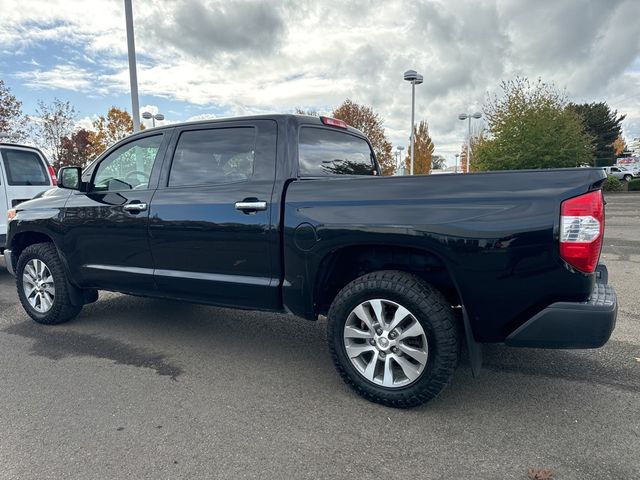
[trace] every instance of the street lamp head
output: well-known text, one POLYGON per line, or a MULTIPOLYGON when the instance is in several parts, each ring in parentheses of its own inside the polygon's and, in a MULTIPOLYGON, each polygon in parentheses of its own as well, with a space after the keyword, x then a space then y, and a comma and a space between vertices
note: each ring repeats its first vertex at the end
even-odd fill
POLYGON ((397 146, 397 150, 400 151, 404 150, 405 147, 403 146, 397 146))
POLYGON ((471 116, 476 119, 480 119, 482 116, 483 115, 479 112, 476 112, 471 116))
POLYGON ((469 117, 468 116, 466 113, 462 113, 458 115, 458 119, 461 120, 465 120, 469 117))
POLYGON ((422 83, 423 79, 422 75, 418 74, 415 70, 407 70, 404 74, 404 81, 415 82, 416 84, 421 83, 422 83))
POLYGON ((142 118, 147 119, 151 119, 153 117, 152 113, 146 111, 142 113, 142 118))
POLYGON ((164 115, 160 113, 158 113, 154 115, 155 120, 160 121, 164 120, 164 115))
POLYGON ((423 82, 423 76, 424 75, 418 74, 416 79, 415 79, 413 83, 416 85, 424 83, 423 82))
POLYGON ((461 155, 457 153, 455 155, 456 159, 461 155))

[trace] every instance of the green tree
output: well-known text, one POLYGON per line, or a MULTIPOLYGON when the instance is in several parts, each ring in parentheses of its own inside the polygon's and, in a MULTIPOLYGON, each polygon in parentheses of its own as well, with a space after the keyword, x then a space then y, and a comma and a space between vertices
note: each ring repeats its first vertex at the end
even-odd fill
POLYGON ((60 165, 63 154, 62 142, 64 138, 72 135, 77 114, 74 108, 69 101, 65 101, 55 98, 51 104, 47 104, 42 101, 38 101, 38 105, 32 133, 35 143, 43 148, 48 154, 53 165, 60 165))
POLYGON ((22 113, 22 103, 12 94, 10 90, 5 84, 3 80, 0 80, 0 134, 9 141, 14 142, 22 142, 26 137, 26 119, 22 113))
MULTIPOLYGON (((415 137, 414 142, 415 153, 414 156, 414 174, 427 174, 431 172, 433 153, 435 148, 432 140, 429 134, 427 121, 422 120, 414 130, 415 137)), ((406 172, 410 173, 411 153, 411 149, 409 146, 405 160, 406 166, 406 172)))
POLYGON ((489 97, 483 109, 488 123, 488 131, 486 137, 475 139, 472 151, 471 170, 499 170, 510 169, 572 167, 593 163, 591 137, 586 133, 582 120, 573 110, 566 108, 567 102, 564 94, 560 93, 553 84, 547 84, 539 80, 533 85, 527 79, 518 77, 517 79, 501 83, 502 95, 489 97))
POLYGON ((592 137, 592 144, 594 148, 595 166, 608 166, 613 165, 616 161, 616 153, 614 145, 617 139, 621 134, 621 124, 626 116, 622 115, 618 116, 617 110, 612 111, 608 105, 604 102, 599 103, 569 104, 567 108, 579 115, 585 125, 585 129, 592 137))
POLYGON ((392 143, 387 139, 383 125, 383 120, 369 107, 364 105, 360 105, 348 99, 332 112, 333 117, 344 121, 348 124, 360 130, 368 137, 380 166, 382 175, 393 175, 395 168, 395 163, 392 152, 392 143))

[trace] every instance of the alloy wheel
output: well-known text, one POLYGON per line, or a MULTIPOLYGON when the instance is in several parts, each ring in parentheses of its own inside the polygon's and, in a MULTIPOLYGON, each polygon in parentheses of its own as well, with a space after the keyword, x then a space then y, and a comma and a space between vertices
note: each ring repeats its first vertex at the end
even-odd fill
POLYGON ((424 329, 418 320, 408 309, 393 301, 382 299, 371 299, 361 303, 352 310, 345 323, 343 335, 346 353, 355 369, 366 379, 374 384, 389 388, 407 387, 418 379, 426 367, 428 359, 428 343, 424 329))
POLYGON ((29 261, 25 266, 23 273, 23 290, 26 298, 32 308, 39 313, 45 313, 49 311, 53 305, 55 298, 55 289, 53 277, 49 268, 42 260, 34 258, 29 261))

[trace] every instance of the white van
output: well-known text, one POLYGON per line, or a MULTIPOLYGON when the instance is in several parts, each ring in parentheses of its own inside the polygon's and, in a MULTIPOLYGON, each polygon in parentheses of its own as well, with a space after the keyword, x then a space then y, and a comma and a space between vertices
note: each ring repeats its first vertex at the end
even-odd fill
POLYGON ((41 151, 36 148, 17 144, 0 143, 0 252, 4 250, 6 242, 7 224, 7 210, 24 201, 31 199, 39 193, 56 186, 57 182, 54 169, 48 163, 41 151))

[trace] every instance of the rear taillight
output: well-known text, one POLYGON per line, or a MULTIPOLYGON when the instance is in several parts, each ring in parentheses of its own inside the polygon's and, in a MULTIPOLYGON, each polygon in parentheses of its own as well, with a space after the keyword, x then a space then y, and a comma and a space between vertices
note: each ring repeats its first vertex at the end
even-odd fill
POLYGON ((57 178, 56 173, 54 169, 51 165, 48 165, 48 169, 49 173, 52 183, 53 187, 57 185, 57 178))
POLYGON ((593 273, 598 263, 604 234, 604 205, 602 192, 598 190, 563 201, 561 205, 560 240, 560 255, 568 264, 585 273, 593 273))

